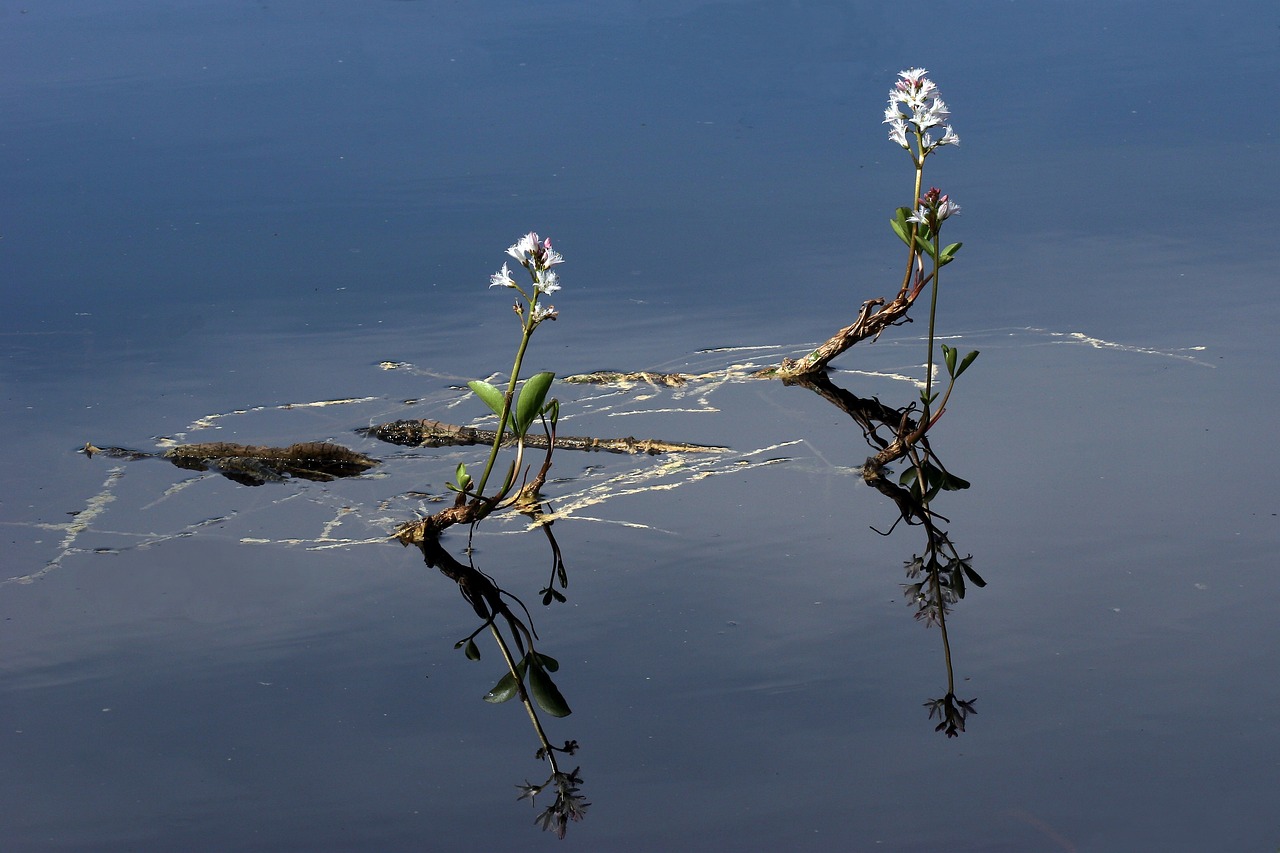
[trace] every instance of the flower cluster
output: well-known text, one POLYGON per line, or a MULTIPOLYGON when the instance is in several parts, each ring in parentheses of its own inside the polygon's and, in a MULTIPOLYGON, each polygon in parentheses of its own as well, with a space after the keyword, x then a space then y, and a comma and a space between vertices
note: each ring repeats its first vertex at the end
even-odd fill
POLYGON ((527 783, 517 786, 522 792, 517 800, 528 798, 533 802, 536 795, 550 785, 554 785, 556 793, 555 801, 535 818, 535 822, 541 826, 544 831, 553 831, 561 840, 565 837, 569 821, 582 821, 590 804, 580 792, 582 780, 578 773, 580 768, 575 768, 571 773, 554 772, 551 778, 541 785, 527 783))
POLYGON ((950 199, 949 195, 943 194, 938 188, 934 187, 928 190, 924 196, 917 200, 918 207, 914 213, 907 217, 907 221, 917 223, 928 227, 933 233, 937 232, 938 226, 943 220, 960 213, 960 205, 950 199))
MULTIPOLYGON (((560 289, 557 274, 552 268, 564 262, 564 258, 553 249, 550 238, 542 239, 534 232, 529 232, 507 249, 507 253, 529 272, 533 285, 533 295, 527 294, 513 278, 508 263, 504 263, 502 268, 490 277, 490 287, 500 286, 516 290, 530 302, 530 321, 534 327, 544 319, 556 319, 557 313, 553 306, 542 307, 537 304, 539 296, 552 294, 560 289)), ((517 301, 516 311, 519 316, 524 317, 524 307, 517 301)))
POLYGON ((889 94, 889 102, 886 108, 884 122, 890 125, 889 139, 905 149, 912 150, 907 137, 908 130, 916 136, 922 157, 940 146, 959 144, 959 137, 948 123, 950 112, 944 101, 940 98, 936 84, 924 76, 928 72, 922 68, 912 68, 899 73, 899 79, 889 94), (944 127, 944 135, 935 142, 929 130, 940 126, 944 127), (901 112, 902 107, 906 108, 909 114, 901 112))
POLYGON ((949 693, 941 699, 932 699, 925 703, 925 707, 929 708, 929 718, 933 719, 936 715, 940 720, 934 731, 945 731, 947 737, 958 737, 958 733, 965 731, 965 723, 967 716, 978 714, 973 706, 977 699, 959 700, 953 693, 949 693))

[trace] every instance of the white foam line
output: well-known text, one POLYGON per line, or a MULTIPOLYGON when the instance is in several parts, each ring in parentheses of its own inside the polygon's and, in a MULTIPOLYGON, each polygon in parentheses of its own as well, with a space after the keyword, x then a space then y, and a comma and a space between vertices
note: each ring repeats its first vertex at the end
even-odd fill
POLYGON ((606 417, 618 417, 636 415, 668 413, 716 413, 720 411, 717 407, 705 407, 700 409, 686 408, 671 408, 649 409, 620 412, 611 412, 607 413, 606 417))
POLYGON ((207 429, 212 427, 215 421, 223 418, 257 412, 275 410, 289 410, 299 408, 316 408, 340 405, 347 405, 377 401, 379 397, 348 398, 257 406, 234 410, 224 413, 214 413, 203 416, 187 426, 183 433, 199 429, 207 429))
MULTIPOLYGON (((1110 349, 1132 353, 1165 357, 1189 362, 1206 367, 1214 368, 1217 366, 1194 357, 1175 350, 1170 351, 1124 344, 1089 336, 1081 332, 1057 332, 1046 330, 1029 328, 1028 331, 1040 332, 1056 338, 1068 338, 1059 343, 1079 344, 1098 349, 1110 349)), ((1188 347, 1195 351, 1204 351, 1205 347, 1188 347)))
POLYGON ((81 511, 69 522, 63 525, 52 525, 53 528, 65 530, 65 534, 59 546, 60 550, 57 555, 38 571, 26 575, 12 577, 0 582, 0 586, 9 583, 29 584, 43 577, 58 568, 68 555, 81 551, 74 545, 79 536, 90 528, 91 523, 105 512, 108 505, 115 500, 114 487, 124 473, 124 466, 110 468, 101 490, 87 501, 85 509, 81 511))

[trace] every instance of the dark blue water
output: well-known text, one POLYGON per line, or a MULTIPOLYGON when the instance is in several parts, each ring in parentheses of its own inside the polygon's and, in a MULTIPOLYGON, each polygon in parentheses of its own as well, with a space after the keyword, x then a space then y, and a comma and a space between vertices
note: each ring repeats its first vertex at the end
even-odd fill
MULTIPOLYGON (((732 453, 685 460, 557 452, 548 489, 570 582, 565 605, 538 605, 552 562, 544 537, 519 516, 486 519, 475 536, 475 563, 526 602, 573 715, 544 721, 553 743, 574 739, 590 812, 561 843, 585 850, 1265 850, 1280 842, 1276 755, 1277 458, 1265 426, 1276 414, 1277 251, 1264 219, 1276 182, 1277 122, 1266 101, 1280 64, 1280 15, 1271 3, 1031 3, 656 3, 228 2, 0 3, 0 393, 0 534, 0 846, 7 850, 492 850, 554 845, 514 786, 547 776, 524 710, 480 701, 504 669, 491 641, 476 664, 452 648, 477 622, 454 583, 385 537, 483 450, 395 448, 354 434, 357 426, 415 416, 469 424, 484 413, 458 386, 508 369, 517 337, 507 294, 486 287, 516 237, 537 229, 565 255, 559 319, 538 329, 526 366, 559 372, 646 369, 710 375, 682 389, 561 387, 564 433, 728 444, 732 453), (966 246, 944 276, 939 325, 961 350, 981 349, 931 439, 935 452, 973 487, 938 499, 953 539, 989 583, 958 604, 948 624, 958 692, 978 709, 958 739, 936 734, 922 704, 947 690, 940 633, 914 621, 899 588, 922 535, 895 522, 895 507, 856 475, 869 449, 848 416, 806 389, 741 377, 819 342, 899 283, 902 260, 886 220, 911 197, 909 162, 879 121, 896 72, 921 64, 940 85, 963 143, 930 159, 926 176, 964 206, 946 228, 966 246), (329 438, 385 460, 357 479, 248 486, 152 460, 85 459, 84 443, 148 450, 203 440, 279 445, 329 438)), ((925 314, 838 359, 832 380, 855 393, 905 406, 923 372, 925 314)), ((462 560, 466 534, 449 532, 443 543, 462 560)))

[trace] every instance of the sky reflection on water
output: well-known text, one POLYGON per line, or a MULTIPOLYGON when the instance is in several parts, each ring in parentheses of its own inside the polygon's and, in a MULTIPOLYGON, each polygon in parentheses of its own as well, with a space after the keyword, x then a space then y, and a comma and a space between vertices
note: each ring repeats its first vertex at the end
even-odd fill
MULTIPOLYGON (((1239 222, 1275 192, 1276 119, 1256 104, 1280 64, 1275 4, 926 4, 931 35, 915 35, 888 3, 658 3, 456 5, 379 2, 0 5, 5 131, 0 147, 0 391, 6 579, 44 571, 115 465, 124 471, 90 529, 35 583, 1 585, 0 840, 7 849, 522 849, 543 841, 514 785, 540 772, 520 709, 480 702, 496 676, 494 654, 473 665, 450 647, 475 625, 450 582, 393 544, 320 550, 243 540, 316 539, 336 517, 342 537, 372 539, 418 508, 409 490, 440 490, 466 449, 421 454, 361 440, 352 429, 394 417, 480 417, 454 387, 507 364, 512 326, 504 297, 484 287, 514 236, 536 227, 566 255, 560 319, 534 338, 533 368, 708 371, 800 353, 896 286, 900 259, 886 222, 908 185, 907 163, 879 125, 885 94, 899 68, 927 64, 945 93, 963 144, 930 160, 931 178, 965 205, 952 233, 967 244, 944 287, 941 326, 981 353, 933 441, 949 467, 974 483, 939 507, 990 586, 969 593, 951 627, 958 675, 979 712, 956 742, 935 735, 921 705, 945 683, 937 634, 914 623, 900 596, 901 566, 921 547, 910 530, 882 539, 894 508, 854 476, 867 451, 849 419, 806 390, 748 381, 611 398, 567 391, 570 433, 657 437, 734 447, 714 475, 581 508, 555 526, 570 570, 569 605, 532 614, 575 714, 552 725, 551 739, 577 738, 591 814, 564 842, 592 849, 1254 849, 1276 844, 1275 623, 1276 453, 1238 423, 1271 418, 1279 395, 1267 345, 1277 324, 1275 244, 1239 222), (146 448, 171 438, 274 444, 332 438, 386 460, 375 477, 248 488, 147 460, 125 464, 75 454, 86 441, 146 448)), ((920 321, 837 360, 836 384, 901 405, 923 358, 920 321)), ((489 520, 477 538, 477 563, 532 603, 547 560, 512 521, 489 520)), ((557 454, 552 500, 658 461, 557 454)))

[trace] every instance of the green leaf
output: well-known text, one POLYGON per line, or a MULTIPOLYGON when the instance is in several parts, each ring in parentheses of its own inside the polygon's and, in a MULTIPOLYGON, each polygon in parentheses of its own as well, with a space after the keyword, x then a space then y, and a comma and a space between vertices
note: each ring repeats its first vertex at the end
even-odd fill
POLYGON ((948 261, 952 259, 957 251, 962 247, 963 243, 961 242, 957 242, 948 245, 943 249, 942 254, 945 260, 948 261))
POLYGON ((472 391, 492 410, 495 415, 501 416, 505 398, 503 392, 488 382, 481 380, 473 380, 467 383, 472 391))
POLYGON ((559 664, 557 660, 547 655, 535 653, 536 660, 549 672, 556 672, 559 668, 559 664))
MULTIPOLYGON (((905 222, 905 218, 890 221, 891 227, 904 244, 911 246, 910 230, 905 222)), ((899 211, 907 210, 904 208, 900 208, 899 211)))
POLYGON ((942 344, 942 350, 949 375, 954 377, 956 365, 957 353, 955 348, 950 347, 946 344, 942 344))
POLYGON ((535 661, 529 670, 530 688, 536 702, 543 710, 555 717, 566 717, 572 712, 566 701, 544 668, 535 661))
POLYGON ((480 660, 481 656, 478 648, 473 639, 467 639, 465 646, 464 653, 467 659, 474 661, 480 660))
POLYGON ((542 411, 546 395, 555 376, 553 372, 541 372, 529 378, 522 387, 515 408, 515 428, 517 436, 524 436, 535 419, 542 411))
POLYGON ((986 586, 986 581, 971 568, 967 561, 961 561, 961 567, 964 573, 975 586, 981 588, 986 586))
POLYGON ((958 369, 954 375, 958 377, 979 355, 979 351, 974 350, 967 354, 961 362, 958 369))
POLYGON ((483 697, 484 701, 497 704, 508 701, 518 693, 519 680, 523 678, 527 665, 527 658, 521 661, 516 667, 516 673, 508 671, 490 691, 483 697))
POLYGON ((466 469, 465 463, 459 463, 455 471, 456 481, 456 490, 465 492, 472 480, 466 469))
POLYGON ((509 700, 516 695, 518 691, 517 686, 518 682, 512 673, 508 672, 499 681, 484 697, 484 701, 495 704, 505 702, 509 700))

